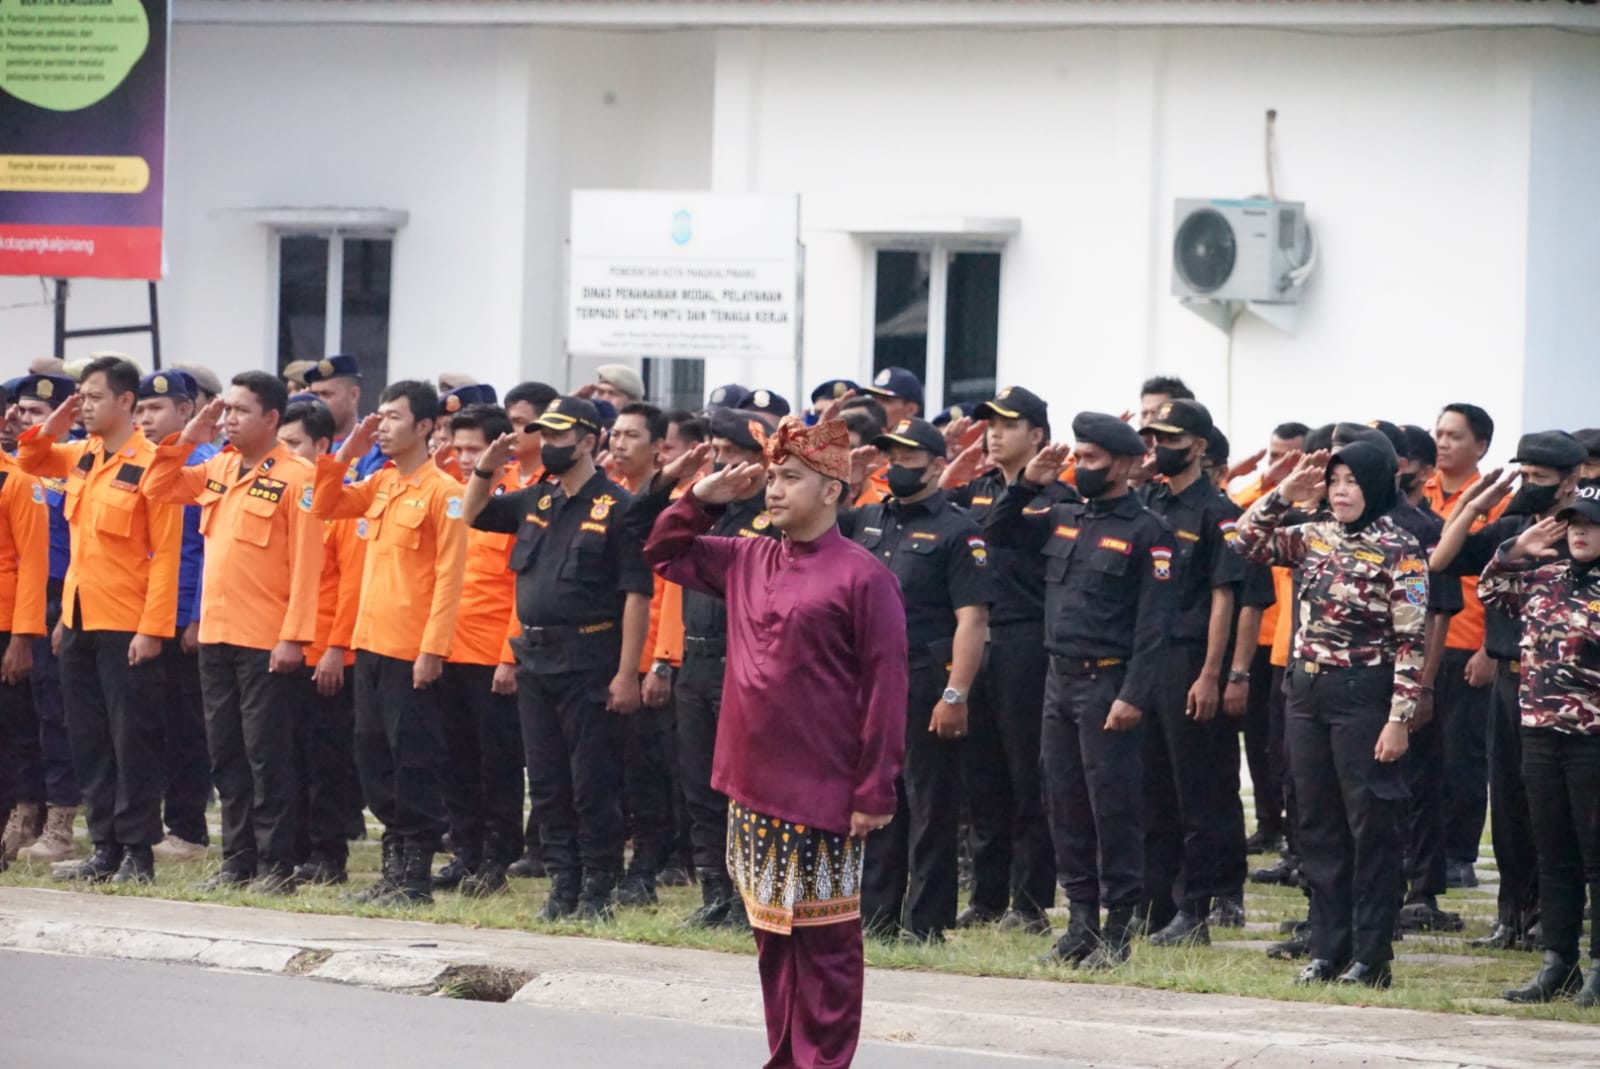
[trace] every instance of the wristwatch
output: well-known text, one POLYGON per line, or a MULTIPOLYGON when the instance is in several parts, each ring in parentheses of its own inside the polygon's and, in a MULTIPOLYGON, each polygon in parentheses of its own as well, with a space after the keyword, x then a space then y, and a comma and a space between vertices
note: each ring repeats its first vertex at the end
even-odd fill
POLYGON ((653 676, 664 679, 670 677, 671 671, 671 666, 669 662, 665 661, 657 661, 652 664, 650 671, 653 676))
POLYGON ((1247 672, 1231 669, 1227 672, 1227 682, 1231 684, 1234 683, 1246 683, 1250 680, 1247 672))
POLYGON ((951 705, 956 705, 965 704, 968 699, 967 693, 954 687, 947 687, 943 692, 940 699, 945 703, 951 705))

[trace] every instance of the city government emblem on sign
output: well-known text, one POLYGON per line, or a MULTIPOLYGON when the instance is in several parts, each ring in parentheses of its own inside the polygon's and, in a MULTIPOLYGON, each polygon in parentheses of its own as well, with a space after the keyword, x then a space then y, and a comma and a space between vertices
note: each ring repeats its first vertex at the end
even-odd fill
POLYGON ((688 244, 692 236, 692 215, 686 210, 681 210, 673 215, 671 236, 674 243, 680 245, 688 244))

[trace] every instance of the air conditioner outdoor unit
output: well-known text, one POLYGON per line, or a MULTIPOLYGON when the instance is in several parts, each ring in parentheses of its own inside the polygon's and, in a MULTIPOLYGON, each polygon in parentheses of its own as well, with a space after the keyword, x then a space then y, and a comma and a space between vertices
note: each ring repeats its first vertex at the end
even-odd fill
POLYGON ((1303 203, 1256 199, 1180 199, 1176 202, 1172 292, 1181 298, 1219 301, 1296 304, 1314 264, 1315 254, 1303 203))

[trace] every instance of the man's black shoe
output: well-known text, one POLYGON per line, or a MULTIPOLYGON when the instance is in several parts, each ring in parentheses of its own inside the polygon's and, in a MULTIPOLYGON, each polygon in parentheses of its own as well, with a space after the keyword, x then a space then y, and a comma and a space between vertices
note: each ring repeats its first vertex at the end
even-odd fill
POLYGON ((1043 963, 1076 966, 1089 957, 1101 944, 1100 913, 1098 903, 1069 904, 1069 923, 1067 931, 1059 938, 1049 954, 1041 959, 1043 963))
POLYGON ((1149 943, 1153 946, 1173 947, 1180 946, 1209 946, 1211 941, 1207 923, 1204 918, 1185 910, 1180 910, 1164 928, 1149 937, 1149 943))
POLYGON ((970 905, 959 914, 956 920, 956 928, 961 929, 967 929, 985 927, 995 924, 1001 919, 1002 913, 974 903, 970 905))
POLYGON ((1514 925, 1498 922, 1490 933, 1486 936, 1470 941, 1469 945, 1477 949, 1500 950, 1527 950, 1533 948, 1528 939, 1527 934, 1514 925))
POLYGON ((230 891, 242 889, 255 878, 255 874, 224 867, 195 886, 197 890, 205 892, 230 891))
POLYGON ((468 897, 479 898, 490 896, 504 890, 508 886, 507 867, 504 863, 490 860, 484 862, 476 873, 462 880, 459 887, 460 894, 468 897))
POLYGON ((1593 1008, 1600 1005, 1600 959, 1591 959, 1589 971, 1580 990, 1576 994, 1573 1000, 1575 1005, 1581 1008, 1593 1008))
POLYGON ((1240 929, 1244 927, 1246 922, 1244 906, 1241 898, 1229 895, 1217 898, 1207 920, 1208 925, 1219 928, 1240 929))
POLYGON ((1285 844, 1282 835, 1278 832, 1259 829, 1248 837, 1245 846, 1248 854, 1256 854, 1271 853, 1281 850, 1285 844))
POLYGON ((396 840, 389 839, 382 842, 381 869, 379 878, 372 884, 361 890, 340 896, 343 901, 358 904, 368 904, 375 903, 391 894, 399 888, 404 877, 405 855, 403 844, 396 840))
POLYGON ((1339 970, 1334 963, 1325 959, 1311 959, 1294 980, 1295 985, 1306 986, 1321 983, 1332 983, 1339 975, 1339 970))
POLYGON ((1006 911, 999 921, 998 930, 1002 932, 1020 932, 1030 935, 1041 936, 1051 934, 1051 923, 1048 917, 1042 912, 1018 910, 1013 908, 1006 911))
POLYGON ((344 863, 320 856, 312 856, 294 870, 294 877, 300 885, 340 885, 348 882, 348 875, 344 863))
POLYGON ((571 917, 578 912, 579 882, 576 873, 558 872, 552 875, 552 889, 539 914, 539 919, 547 923, 555 923, 571 917))
POLYGON ((1253 870, 1249 877, 1250 882, 1265 885, 1293 886, 1296 882, 1295 868, 1288 859, 1282 859, 1274 866, 1253 870))
MULTIPOLYGON (((610 921, 614 914, 614 901, 617 884, 614 874, 602 872, 585 874, 577 904, 577 917, 583 923, 604 923, 610 921)), ((655 889, 651 885, 649 889, 653 898, 655 889)))
POLYGON ((1400 929, 1404 932, 1425 932, 1429 931, 1454 932, 1463 930, 1464 924, 1459 914, 1440 910, 1437 906, 1436 901, 1431 898, 1407 904, 1399 912, 1398 920, 1400 929))
POLYGON ((1334 982, 1340 985, 1356 985, 1383 989, 1390 988, 1392 981, 1392 968, 1389 962, 1384 962, 1374 965, 1359 962, 1355 962, 1338 975, 1334 982))
POLYGON ((120 885, 148 885, 154 883, 154 860, 150 845, 126 847, 123 859, 111 882, 120 885))
POLYGON ((52 869, 52 879, 59 881, 98 883, 108 881, 116 874, 123 859, 123 849, 115 843, 96 844, 92 854, 86 859, 57 866, 52 869))
POLYGON ((1505 1000, 1515 1003, 1544 1003, 1576 994, 1584 987, 1584 979, 1577 961, 1564 959, 1557 951, 1545 950, 1542 967, 1529 983, 1522 987, 1505 991, 1503 995, 1505 1000))
POLYGON ((293 869, 286 864, 270 866, 253 881, 248 888, 251 892, 264 894, 287 895, 294 893, 298 888, 299 884, 293 869))
POLYGON ((447 864, 431 877, 432 890, 454 890, 461 886, 463 880, 472 874, 478 866, 471 862, 463 854, 455 854, 447 864))
POLYGON ((1284 940, 1270 945, 1265 952, 1268 957, 1275 960, 1297 960, 1308 957, 1311 952, 1309 929, 1305 934, 1295 934, 1284 940))
POLYGON ((544 878, 547 874, 542 858, 535 853, 529 852, 507 867, 507 875, 513 878, 544 878))
POLYGON ((680 887, 689 886, 693 881, 687 870, 681 866, 675 865, 670 865, 661 869, 656 878, 656 885, 663 887, 680 887))
POLYGON ((373 900, 374 905, 390 908, 433 905, 432 888, 432 869, 433 851, 415 846, 406 846, 403 853, 403 865, 398 885, 387 893, 373 900))
POLYGON ((1478 887, 1479 883, 1474 866, 1471 862, 1446 862, 1446 875, 1447 887, 1451 889, 1469 889, 1478 887))
MULTIPOLYGON (((654 876, 637 873, 628 875, 616 889, 615 900, 617 905, 634 908, 655 906, 659 902, 656 890, 654 876)), ((608 887, 606 898, 609 910, 611 897, 608 887)))

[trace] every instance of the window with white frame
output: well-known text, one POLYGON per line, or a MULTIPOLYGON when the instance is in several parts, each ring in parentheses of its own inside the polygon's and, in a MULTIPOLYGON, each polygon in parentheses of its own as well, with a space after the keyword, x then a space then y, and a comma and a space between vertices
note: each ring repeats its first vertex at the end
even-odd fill
POLYGON ((994 397, 996 386, 1001 251, 997 246, 933 240, 897 242, 874 247, 872 262, 872 375, 889 366, 905 367, 918 375, 925 385, 924 416, 928 418, 955 404, 974 404, 994 397))
POLYGON ((342 354, 356 357, 364 377, 362 411, 372 410, 388 380, 388 351, 393 251, 393 235, 384 233, 286 229, 276 232, 277 300, 275 353, 278 370, 295 360, 319 360, 329 355, 342 354))

